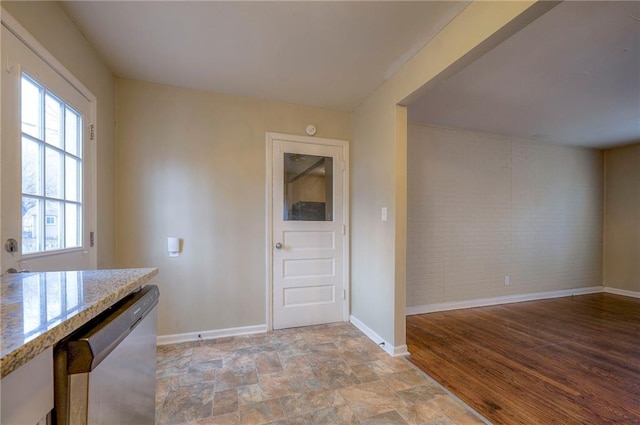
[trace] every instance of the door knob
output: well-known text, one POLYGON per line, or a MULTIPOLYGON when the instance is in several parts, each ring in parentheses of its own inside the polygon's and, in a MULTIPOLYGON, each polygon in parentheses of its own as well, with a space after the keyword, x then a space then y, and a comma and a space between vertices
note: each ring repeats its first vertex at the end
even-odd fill
POLYGON ((278 241, 275 245, 275 248, 279 250, 282 249, 283 245, 279 242, 278 241))
POLYGON ((10 253, 14 253, 18 251, 18 243, 15 239, 11 238, 5 242, 5 250, 10 253))

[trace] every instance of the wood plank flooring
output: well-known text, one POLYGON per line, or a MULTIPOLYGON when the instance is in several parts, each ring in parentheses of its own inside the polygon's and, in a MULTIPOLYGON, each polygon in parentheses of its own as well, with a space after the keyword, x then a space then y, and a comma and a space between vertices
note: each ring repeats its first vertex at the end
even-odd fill
POLYGON ((563 298, 411 316, 407 317, 407 342, 412 362, 476 410, 494 424, 581 424, 640 424, 640 299, 607 294, 593 294, 563 298))

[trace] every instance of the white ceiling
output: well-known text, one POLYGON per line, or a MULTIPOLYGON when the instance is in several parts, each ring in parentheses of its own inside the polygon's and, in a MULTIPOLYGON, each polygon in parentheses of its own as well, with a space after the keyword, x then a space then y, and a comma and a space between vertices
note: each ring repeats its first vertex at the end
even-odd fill
POLYGON ((432 2, 318 2, 300 1, 296 2, 144 1, 66 1, 61 4, 116 76, 215 92, 254 97, 333 109, 350 111, 406 61, 469 3, 460 1, 432 2))
MULTIPOLYGON (((351 111, 403 64, 468 4, 468 2, 396 1, 361 2, 325 1, 256 1, 64 1, 63 7, 103 58, 116 76, 203 90, 351 111)), ((575 145, 604 148, 640 141, 640 2, 589 2, 565 1, 467 67, 433 87, 408 108, 411 122, 495 133, 575 145)))
POLYGON ((446 80, 436 85, 419 100, 409 105, 409 122, 466 129, 573 145, 601 148, 613 147, 640 141, 640 2, 578 2, 568 1, 562 3, 476 61, 446 80))

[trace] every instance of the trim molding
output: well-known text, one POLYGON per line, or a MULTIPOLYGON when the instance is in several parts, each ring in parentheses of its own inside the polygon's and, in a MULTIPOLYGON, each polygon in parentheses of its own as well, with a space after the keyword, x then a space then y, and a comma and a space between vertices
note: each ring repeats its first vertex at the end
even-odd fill
POLYGON ((168 335, 162 335, 157 337, 157 345, 162 345, 187 342, 191 342, 201 340, 209 340, 223 337, 227 337, 266 333, 267 329, 266 323, 261 325, 258 325, 232 328, 215 330, 211 330, 168 335))
POLYGON ((609 293, 624 296, 636 298, 640 298, 640 292, 634 291, 625 290, 611 287, 604 287, 602 292, 609 293))
POLYGON ((409 355, 408 349, 406 344, 395 346, 386 341, 378 334, 354 316, 352 314, 350 317, 350 322, 357 328, 378 345, 386 352, 393 357, 405 356, 409 355))
POLYGON ((542 292, 526 294, 512 295, 461 301, 447 302, 420 306, 406 307, 406 315, 413 315, 436 312, 487 306, 522 302, 571 296, 607 292, 602 286, 594 286, 592 287, 576 288, 572 289, 542 292))
MULTIPOLYGON (((415 307, 407 307, 407 315, 411 315, 442 311, 520 302, 563 297, 575 295, 582 295, 603 292, 636 298, 640 298, 640 292, 624 290, 610 287, 591 287, 570 289, 529 294, 487 298, 466 301, 442 303, 415 307)), ((178 334, 162 335, 157 337, 157 345, 162 345, 203 340, 209 340, 218 338, 267 333, 267 324, 258 325, 178 334)), ((378 334, 353 315, 350 315, 350 322, 391 356, 396 357, 410 355, 406 345, 394 346, 385 340, 378 334)))

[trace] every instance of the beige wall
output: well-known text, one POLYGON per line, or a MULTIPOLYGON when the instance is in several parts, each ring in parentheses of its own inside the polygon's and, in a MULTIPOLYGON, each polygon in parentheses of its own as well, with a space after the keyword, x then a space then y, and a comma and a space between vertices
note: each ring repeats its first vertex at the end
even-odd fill
POLYGON ((265 215, 266 131, 302 135, 307 124, 317 125, 319 137, 350 140, 350 117, 348 113, 204 92, 128 80, 117 80, 117 248, 117 260, 120 267, 158 266, 161 294, 159 321, 159 335, 166 335, 264 324, 266 317, 265 215), (167 258, 167 236, 181 237, 184 241, 184 249, 179 258, 167 258))
POLYGON ((288 184, 287 187, 288 192, 287 197, 294 203, 299 201, 314 202, 327 202, 325 176, 306 175, 288 184))
POLYGON ((555 5, 549 2, 522 1, 518 2, 473 2, 440 32, 390 79, 370 95, 353 113, 353 134, 351 163, 352 179, 351 239, 352 243, 351 254, 352 315, 399 351, 405 343, 405 322, 406 280, 404 274, 406 263, 406 154, 406 109, 397 106, 445 74, 461 68, 555 5), (388 222, 380 222, 380 209, 383 205, 388 207, 388 222))
POLYGON ((408 221, 407 306, 423 306, 431 304, 602 285, 603 160, 601 151, 563 146, 483 133, 410 125, 408 141, 408 221), (506 275, 510 276, 510 286, 503 284, 506 275))
POLYGON ((97 97, 97 190, 98 194, 97 209, 98 221, 97 232, 98 268, 106 268, 115 267, 115 205, 114 182, 115 134, 114 79, 109 69, 69 18, 58 2, 24 2, 2 1, 2 6, 21 24, 59 61, 97 97))
MULTIPOLYGON (((114 217, 117 217, 117 266, 160 265, 164 292, 160 330, 164 334, 264 323, 264 131, 300 134, 305 125, 312 122, 319 127, 319 136, 350 139, 349 114, 278 103, 203 93, 129 81, 118 82, 118 112, 117 171, 114 164, 114 121, 113 80, 109 71, 66 16, 57 2, 5 2, 1 3, 98 97, 98 233, 99 267, 114 265, 114 217), (186 240, 182 257, 170 261, 166 257, 166 236, 180 236, 186 240), (114 197, 113 176, 116 170, 118 197, 114 197)), ((523 26, 550 5, 537 9, 532 1, 515 2, 474 2, 390 79, 364 101, 352 115, 353 140, 352 149, 352 313, 366 325, 394 345, 404 344, 406 173, 406 110, 396 105, 436 78, 461 66, 523 26), (379 221, 381 206, 389 207, 389 222, 379 221)))
POLYGON ((605 211, 604 234, 604 286, 631 291, 640 292, 640 143, 629 146, 605 151, 605 211))

